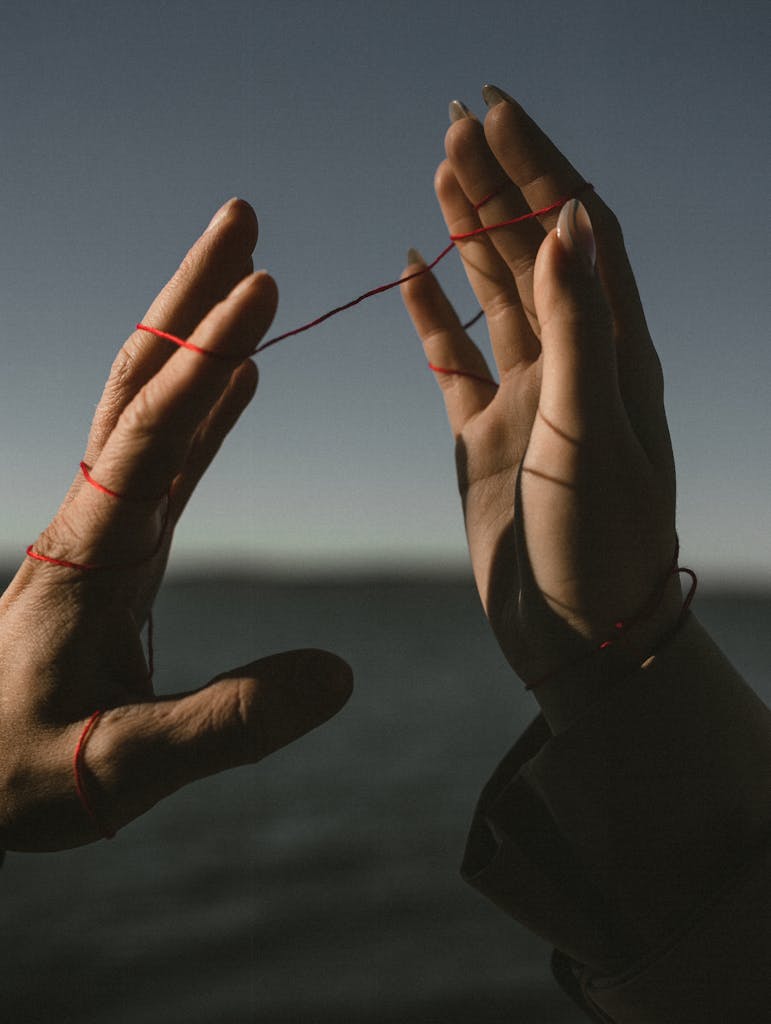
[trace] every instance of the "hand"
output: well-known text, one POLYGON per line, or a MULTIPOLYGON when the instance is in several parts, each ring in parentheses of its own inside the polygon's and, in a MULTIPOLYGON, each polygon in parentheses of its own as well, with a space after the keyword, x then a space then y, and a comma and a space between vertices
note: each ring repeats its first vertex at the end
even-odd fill
MULTIPOLYGON (((417 276, 402 286, 405 302, 431 364, 477 376, 437 373, 456 446, 458 479, 475 579, 490 623, 509 662, 527 683, 558 676, 612 633, 616 622, 635 618, 655 594, 658 606, 617 645, 623 654, 607 661, 626 671, 676 619, 681 604, 678 578, 668 575, 676 551, 674 464, 663 404, 663 380, 616 219, 596 193, 583 189, 580 204, 568 204, 558 212, 457 243, 466 273, 484 312, 500 381, 498 390, 476 377, 490 377, 484 357, 463 328, 432 274, 417 276), (597 271, 592 268, 593 229, 596 237, 597 271)), ((541 209, 580 190, 585 181, 515 102, 492 86, 484 89, 490 108, 483 126, 458 103, 446 139, 447 160, 439 166, 434 185, 449 232, 455 235, 541 209), (492 193, 494 197, 476 211, 475 206, 492 193)))
POLYGON ((94 482, 124 497, 114 497, 90 485, 80 471, 55 518, 32 548, 48 558, 100 568, 88 571, 26 559, 0 602, 0 847, 19 850, 53 850, 87 843, 99 837, 98 821, 113 831, 186 783, 230 767, 256 761, 329 718, 347 701, 352 680, 347 664, 322 651, 292 651, 228 670, 199 691, 156 700, 140 635, 161 582, 175 526, 193 490, 257 389, 257 368, 248 357, 272 321, 277 302, 276 285, 266 273, 252 273, 251 254, 257 239, 257 220, 248 204, 234 199, 224 206, 146 314, 144 322, 220 355, 211 357, 179 347, 142 330, 132 335, 118 354, 94 419, 84 460, 94 482), (93 820, 76 794, 72 757, 86 722, 96 709, 105 709, 88 737, 81 768, 93 820))

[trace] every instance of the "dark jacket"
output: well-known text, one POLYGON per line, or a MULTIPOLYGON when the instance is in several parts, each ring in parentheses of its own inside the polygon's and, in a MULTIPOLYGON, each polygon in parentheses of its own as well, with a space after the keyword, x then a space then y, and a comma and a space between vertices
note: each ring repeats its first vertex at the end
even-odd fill
POLYGON ((649 667, 639 670, 577 718, 566 731, 554 737, 540 715, 504 759, 482 793, 471 828, 462 868, 465 879, 517 920, 555 946, 551 967, 560 986, 593 1020, 621 1024, 763 1024, 771 1019, 771 712, 723 658, 692 617, 649 667))

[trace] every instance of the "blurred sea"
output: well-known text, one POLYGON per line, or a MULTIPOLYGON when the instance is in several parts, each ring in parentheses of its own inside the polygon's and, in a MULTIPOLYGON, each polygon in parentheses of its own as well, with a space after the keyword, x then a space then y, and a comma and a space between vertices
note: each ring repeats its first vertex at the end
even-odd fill
MULTIPOLYGON (((122 831, 114 841, 60 854, 9 854, 0 875, 0 1017, 14 1024, 476 1024, 580 1024, 585 1020, 550 979, 549 948, 461 883, 458 869, 475 800, 491 770, 538 709, 498 652, 470 583, 439 579, 290 581, 208 576, 168 581, 156 605, 159 692, 197 687, 221 670, 281 649, 313 645, 336 651, 352 663, 356 678, 354 696, 337 718, 261 764, 216 777, 183 790, 122 831)), ((696 597, 695 612, 766 701, 771 701, 771 593, 705 593, 696 597)))

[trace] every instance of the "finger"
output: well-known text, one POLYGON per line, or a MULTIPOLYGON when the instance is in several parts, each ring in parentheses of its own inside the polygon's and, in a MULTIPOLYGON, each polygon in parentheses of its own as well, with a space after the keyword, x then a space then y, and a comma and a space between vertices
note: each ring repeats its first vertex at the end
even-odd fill
MULTIPOLYGON (((488 235, 479 235, 473 238, 456 243, 470 283, 485 315, 497 368, 502 375, 523 360, 532 361, 540 353, 540 346, 524 312, 517 284, 512 273, 488 235)), ((480 219, 457 178, 450 162, 445 160, 438 169, 435 178, 435 190, 450 234, 466 233, 480 226, 480 219)))
MULTIPOLYGON (((594 267, 594 241, 590 220, 583 205, 575 200, 563 207, 556 231, 549 233, 539 253, 535 277, 536 308, 542 325, 542 371, 539 414, 528 451, 527 462, 539 461, 539 437, 544 424, 552 434, 568 442, 567 454, 577 454, 577 447, 589 437, 597 437, 610 430, 620 418, 622 406, 618 385, 612 318, 594 267)), ((547 443, 554 445, 555 437, 550 436, 547 443)))
POLYGON ((172 524, 177 522, 197 485, 212 462, 224 441, 254 396, 258 381, 258 369, 251 360, 245 360, 233 374, 225 391, 200 427, 193 440, 182 470, 173 483, 170 498, 170 520, 172 524))
POLYGON ((123 412, 94 466, 84 468, 83 479, 87 481, 68 498, 33 547, 36 555, 57 561, 64 568, 131 568, 156 556, 163 557, 168 549, 171 522, 167 497, 172 483, 182 469, 195 436, 228 387, 235 370, 257 344, 272 320, 277 300, 276 284, 262 271, 240 282, 229 296, 209 313, 190 339, 200 352, 180 347, 123 412))
POLYGON ((94 475, 110 490, 136 497, 150 497, 164 494, 182 468, 194 436, 227 387, 235 368, 252 352, 272 321, 278 303, 275 282, 265 272, 259 272, 240 282, 227 298, 211 311, 188 340, 201 352, 180 347, 125 409, 94 467, 94 475))
MULTIPOLYGON (((447 133, 445 143, 447 155, 459 183, 471 204, 478 208, 479 222, 485 226, 502 223, 529 214, 531 209, 520 191, 507 175, 488 145, 483 128, 475 118, 465 117, 453 123, 447 133)), ((532 328, 537 332, 538 326, 534 313, 532 277, 536 254, 544 236, 543 227, 534 219, 496 229, 485 236, 500 254, 515 282, 522 304, 532 328)))
MULTIPOLYGON (((229 294, 238 282, 252 272, 251 254, 257 241, 258 229, 256 217, 250 205, 241 199, 231 199, 218 210, 209 226, 188 252, 177 271, 152 304, 141 322, 186 339, 211 309, 229 294)), ((85 458, 93 466, 124 408, 175 352, 173 344, 148 333, 136 330, 129 338, 116 357, 91 427, 85 458)))
POLYGON ((349 666, 337 656, 320 650, 298 650, 275 655, 229 671, 194 693, 146 704, 129 705, 104 712, 90 736, 82 760, 83 783, 97 818, 114 830, 131 821, 166 796, 192 781, 235 767, 256 762, 322 724, 340 710, 352 692, 352 674, 349 666))
MULTIPOLYGON (((594 191, 582 192, 581 199, 589 214, 596 240, 598 270, 613 316, 620 388, 627 414, 649 458, 664 469, 674 486, 674 471, 669 434, 663 407, 663 376, 659 359, 649 334, 633 273, 626 252, 621 228, 614 214, 594 191)), ((584 179, 516 102, 498 89, 488 100, 492 105, 485 122, 485 133, 500 164, 522 190, 530 205, 539 208, 578 189, 584 179)), ((555 213, 545 219, 546 226, 551 226, 559 214, 555 213)))
MULTIPOLYGON (((403 300, 423 345, 426 356, 441 388, 451 429, 455 438, 459 435, 468 421, 484 409, 495 396, 497 389, 483 356, 464 330, 454 310, 432 273, 427 271, 404 281, 401 287, 403 300)), ((413 259, 404 272, 406 276, 425 269, 425 262, 413 259)))
MULTIPOLYGON (((518 103, 495 87, 486 87, 486 100, 492 104, 484 123, 485 134, 493 154, 505 172, 522 193, 530 209, 540 209, 559 199, 574 194, 585 184, 585 180, 518 103)), ((614 318, 621 333, 631 335, 636 338, 647 337, 647 329, 636 285, 625 249, 622 234, 617 219, 595 191, 583 191, 580 198, 589 212, 596 237, 600 275, 606 286, 614 318)), ((545 229, 551 229, 557 224, 558 210, 542 218, 545 229)))

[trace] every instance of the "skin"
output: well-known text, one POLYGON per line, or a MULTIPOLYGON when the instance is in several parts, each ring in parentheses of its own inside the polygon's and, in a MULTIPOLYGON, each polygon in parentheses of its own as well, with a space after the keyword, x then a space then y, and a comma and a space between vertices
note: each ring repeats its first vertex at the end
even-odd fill
MULTIPOLYGON (((334 715, 351 693, 351 669, 334 655, 319 651, 291 651, 225 671, 200 690, 158 700, 153 692, 140 634, 163 576, 174 528, 196 485, 257 389, 257 370, 249 357, 271 322, 278 299, 269 275, 251 271, 258 224, 249 204, 232 199, 220 212, 144 317, 146 323, 228 356, 211 359, 138 331, 121 347, 98 407, 84 457, 95 480, 126 498, 105 496, 78 474, 56 517, 34 544, 45 556, 106 567, 90 573, 26 560, 0 602, 0 848, 54 850, 94 841, 101 833, 74 792, 72 758, 85 724, 96 708, 106 709, 89 736, 83 762, 84 782, 96 816, 114 831, 187 782, 234 766, 256 761, 334 715)), ((664 412, 662 378, 616 220, 596 193, 583 195, 597 241, 597 272, 556 226, 557 213, 460 243, 461 258, 486 316, 500 387, 456 375, 438 374, 456 447, 459 483, 475 579, 494 633, 513 668, 531 684, 554 731, 564 728, 610 683, 640 663, 677 621, 681 599, 677 578, 667 576, 674 552, 675 469, 664 412), (654 592, 658 602, 608 658, 583 660, 622 618, 635 617, 654 592)), ((583 179, 514 101, 498 93, 483 125, 472 116, 454 122, 447 135, 447 159, 436 172, 436 191, 450 231, 455 234, 543 207, 574 191, 583 179), (477 214, 473 204, 500 189, 477 214)), ((404 299, 432 363, 489 377, 486 362, 430 273, 403 284, 404 299)))
MULTIPOLYGON (((466 376, 437 373, 455 446, 459 486, 473 570, 485 611, 505 656, 524 681, 537 686, 536 694, 553 726, 562 727, 608 683, 635 668, 675 623, 682 602, 677 576, 668 576, 676 547, 674 463, 664 409, 662 370, 649 334, 618 223, 596 191, 581 192, 594 231, 598 263, 595 271, 564 231, 556 232, 559 211, 457 243, 466 273, 485 315, 500 388, 466 376), (638 616, 655 594, 657 602, 604 663, 586 656, 614 631, 614 622, 638 616), (578 665, 586 685, 574 686, 578 665)), ((470 112, 451 124, 446 136, 446 159, 436 171, 435 190, 450 234, 462 233, 545 207, 575 192, 585 181, 515 101, 496 89, 483 124, 470 112), (499 193, 476 212, 474 205, 497 189, 499 193)), ((401 286, 405 303, 431 364, 489 377, 485 356, 465 331, 434 277, 426 272, 401 286)))
POLYGON ((126 498, 109 497, 90 486, 79 472, 56 517, 35 542, 34 550, 53 558, 108 567, 90 573, 26 559, 0 602, 0 849, 53 851, 100 839, 99 829, 77 797, 73 777, 73 752, 87 720, 97 708, 106 709, 88 737, 82 769, 89 802, 103 826, 115 831, 182 786, 200 777, 258 760, 325 721, 346 702, 352 687, 351 670, 339 657, 317 650, 285 652, 225 671, 200 690, 158 700, 152 690, 140 632, 162 580, 174 528, 199 480, 256 391, 258 373, 249 356, 271 323, 277 303, 277 288, 266 272, 252 273, 252 252, 257 240, 257 220, 250 205, 233 199, 223 207, 145 315, 143 322, 229 357, 209 358, 137 330, 119 351, 94 418, 84 458, 95 480, 126 498))

